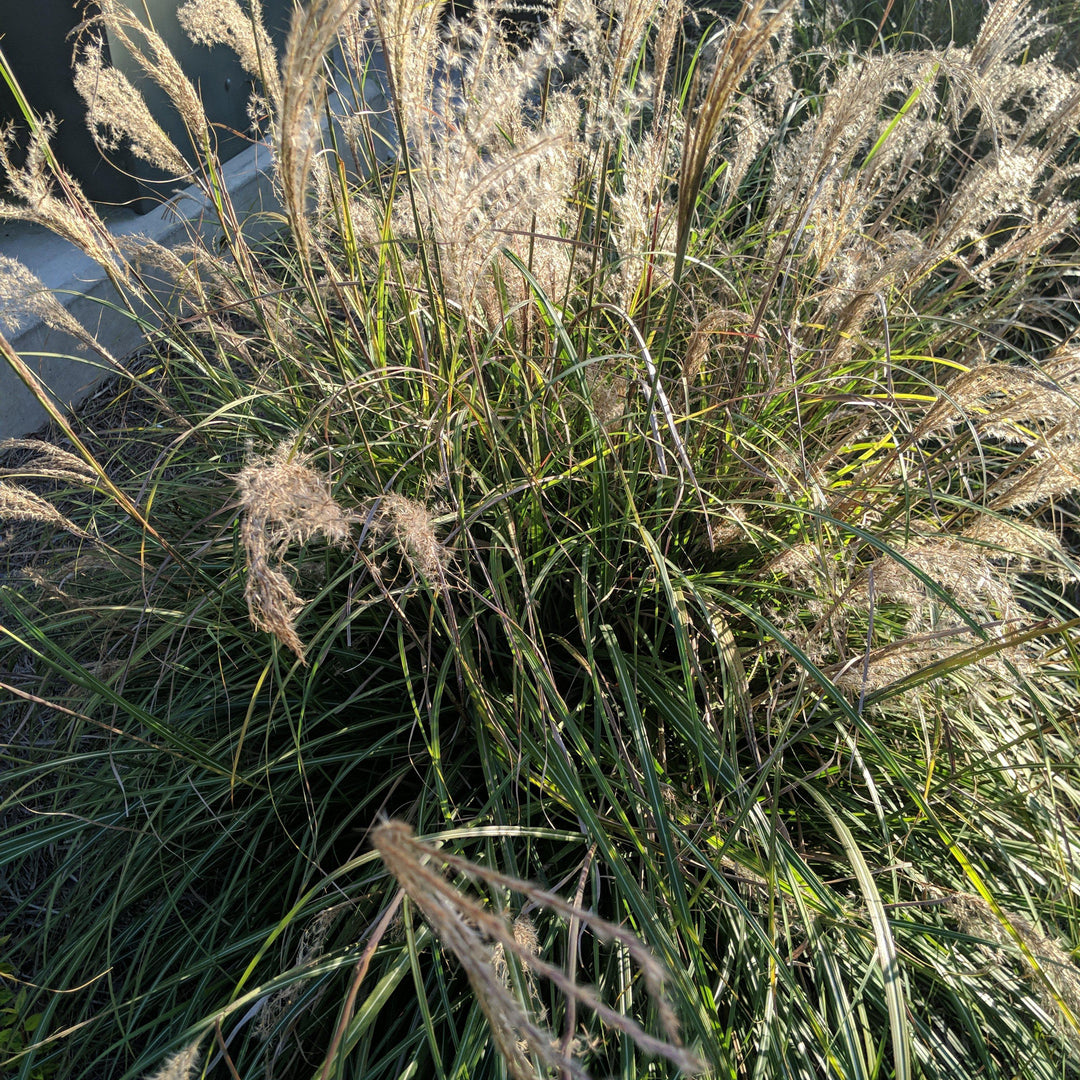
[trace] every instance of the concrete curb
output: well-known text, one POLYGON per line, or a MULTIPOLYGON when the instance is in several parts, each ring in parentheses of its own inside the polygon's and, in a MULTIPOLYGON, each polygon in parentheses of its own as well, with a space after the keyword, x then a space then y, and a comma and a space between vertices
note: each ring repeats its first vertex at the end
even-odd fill
MULTIPOLYGON (((18 260, 39 279, 112 356, 121 361, 142 346, 154 322, 147 313, 136 320, 124 306, 101 268, 73 245, 45 229, 22 221, 0 221, 0 254, 18 260)), ((105 379, 117 372, 113 365, 69 335, 47 326, 39 316, 21 316, 8 340, 62 409, 72 411, 105 379)), ((114 237, 144 237, 170 249, 187 244, 197 237, 211 250, 217 250, 221 231, 213 205, 196 186, 185 188, 148 214, 139 215, 129 208, 116 208, 105 216, 114 237)), ((286 222, 272 180, 273 151, 267 144, 258 142, 221 166, 224 183, 248 241, 258 241, 279 232, 286 222)), ((337 143, 346 145, 336 117, 366 112, 377 139, 376 153, 383 164, 397 156, 397 135, 390 108, 385 62, 380 49, 372 43, 361 74, 342 79, 340 87, 331 86, 331 102, 337 143), (350 88, 360 86, 362 100, 355 100, 350 88)), ((40 428, 49 416, 10 366, 0 360, 0 439, 22 436, 40 428)), ((174 291, 172 282, 161 276, 152 289, 163 306, 167 306, 174 291)), ((339 53, 333 55, 340 74, 348 76, 348 67, 339 53)), ((348 177, 355 181, 363 179, 347 164, 348 177)), ((327 123, 323 120, 324 145, 329 145, 327 123)))
MULTIPOLYGON (((145 341, 146 322, 140 323, 124 308, 102 269, 74 246, 44 228, 24 222, 8 222, 0 226, 0 254, 17 259, 49 288, 67 309, 114 357, 124 358, 145 341)), ((8 340, 65 410, 77 406, 101 380, 115 372, 109 363, 70 336, 46 325, 39 317, 23 317, 8 340)), ((172 249, 198 235, 210 245, 221 231, 210 202, 194 185, 179 192, 160 207, 143 216, 123 208, 108 214, 109 229, 115 237, 142 236, 172 249)), ((253 238, 274 231, 281 223, 275 215, 280 209, 270 178, 271 151, 265 144, 254 144, 222 166, 223 178, 238 215, 253 238)), ((0 438, 17 437, 37 429, 47 420, 47 413, 11 368, 0 364, 0 438)), ((173 287, 163 279, 155 293, 163 304, 168 302, 173 287)))

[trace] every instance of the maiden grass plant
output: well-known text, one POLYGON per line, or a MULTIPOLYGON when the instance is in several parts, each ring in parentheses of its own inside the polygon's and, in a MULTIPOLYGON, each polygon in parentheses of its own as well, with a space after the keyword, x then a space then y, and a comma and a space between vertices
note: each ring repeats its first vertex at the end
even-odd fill
MULTIPOLYGON (((135 318, 158 317, 148 350, 91 403, 69 421, 5 340, 3 353, 57 419, 48 436, 2 445, 0 495, 6 533, 0 661, 5 778, 0 809, 2 975, 35 1023, 3 1022, 4 1076, 183 1077, 625 1076, 1054 1078, 1080 1075, 1078 634, 1075 493, 1080 487, 1080 351, 1075 303, 1080 78, 1053 50, 1062 37, 1031 2, 996 0, 971 44, 938 50, 906 38, 847 52, 822 12, 753 0, 716 22, 673 1, 562 2, 527 32, 485 1, 464 22, 421 0, 313 0, 298 12, 279 71, 254 0, 188 0, 180 15, 194 39, 231 45, 259 84, 252 130, 274 147, 282 231, 274 245, 253 247, 228 196, 196 92, 150 29, 110 1, 101 16, 177 104, 192 137, 173 162, 212 195, 221 243, 175 251, 115 239, 50 154, 44 117, 1 213, 42 222, 100 261, 135 318), (177 286, 174 306, 158 303, 147 283, 165 273, 177 286)), ((92 47, 79 70, 97 134, 162 158, 133 87, 102 86, 92 47)), ((62 324, 68 318, 20 267, 2 264, 0 294, 62 324)))

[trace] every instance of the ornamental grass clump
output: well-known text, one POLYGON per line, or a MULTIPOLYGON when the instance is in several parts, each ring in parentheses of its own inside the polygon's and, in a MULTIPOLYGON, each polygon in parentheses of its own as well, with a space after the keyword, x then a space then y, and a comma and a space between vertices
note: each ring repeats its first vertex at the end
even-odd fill
POLYGON ((912 31, 941 22, 903 5, 868 22, 861 7, 757 0, 713 14, 670 0, 574 0, 545 6, 318 0, 300 8, 278 56, 259 2, 188 0, 178 14, 192 40, 233 50, 254 82, 249 135, 270 158, 277 210, 257 222, 232 203, 196 86, 130 8, 106 2, 73 44, 96 138, 171 165, 204 198, 205 217, 184 246, 116 237, 53 156, 53 120, 37 116, 23 161, 0 139, 10 195, 0 213, 47 227, 103 266, 119 307, 152 333, 145 350, 119 363, 22 267, 0 263, 5 329, 24 307, 83 346, 112 377, 72 414, 2 336, 0 353, 53 417, 48 430, 0 445, 0 745, 0 942, 19 1021, 0 1018, 0 1073, 21 1076, 465 1077, 654 1076, 1052 1079, 1078 1076, 1080 581, 1076 542, 1080 415, 1078 23, 1059 6, 999 0, 947 47, 912 31), (184 146, 160 147, 157 121, 96 51, 102 23, 186 122, 184 146))

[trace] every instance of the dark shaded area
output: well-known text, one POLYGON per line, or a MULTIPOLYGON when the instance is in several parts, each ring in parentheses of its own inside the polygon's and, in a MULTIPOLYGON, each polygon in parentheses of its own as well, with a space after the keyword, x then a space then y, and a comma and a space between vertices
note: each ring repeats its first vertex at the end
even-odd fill
MULTIPOLYGON (((87 195, 93 200, 123 199, 135 196, 134 182, 119 169, 127 165, 126 157, 113 165, 101 158, 85 123, 86 110, 74 87, 70 72, 75 31, 81 22, 100 13, 98 4, 81 0, 73 5, 71 0, 42 0, 37 6, 8 4, 0 7, 0 47, 13 75, 28 103, 39 115, 52 114, 59 122, 52 144, 56 156, 77 174, 87 195)), ((16 133, 10 152, 16 166, 25 162, 28 126, 14 94, 6 81, 0 82, 0 124, 15 123, 16 133)), ((7 175, 0 171, 0 190, 8 194, 7 175)))
MULTIPOLYGON (((143 75, 135 60, 102 27, 85 27, 85 22, 101 13, 96 0, 45 0, 36 6, 0 5, 0 46, 25 99, 39 117, 51 114, 58 123, 52 147, 59 161, 93 201, 133 204, 144 213, 177 186, 177 178, 133 157, 125 144, 106 159, 97 148, 86 124, 87 109, 73 86, 73 56, 89 42, 101 43, 106 61, 118 67, 141 92, 155 118, 185 156, 198 161, 183 121, 163 90, 143 75)), ((180 27, 175 0, 147 0, 134 6, 136 18, 149 17, 198 91, 215 134, 219 158, 226 161, 248 145, 248 105, 255 81, 241 66, 235 52, 223 46, 208 47, 193 44, 180 27)), ((25 160, 30 128, 11 88, 0 84, 0 124, 15 123, 11 157, 17 165, 25 160)), ((292 0, 270 0, 262 6, 271 37, 279 53, 283 49, 292 9, 292 0)))

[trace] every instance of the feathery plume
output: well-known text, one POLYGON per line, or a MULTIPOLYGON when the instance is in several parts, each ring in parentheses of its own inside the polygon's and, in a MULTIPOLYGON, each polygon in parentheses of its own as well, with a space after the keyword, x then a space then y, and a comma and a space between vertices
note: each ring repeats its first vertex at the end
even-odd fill
POLYGON ((19 261, 8 256, 0 255, 0 319, 10 331, 18 327, 20 314, 27 313, 37 316, 49 327, 67 334, 79 342, 113 362, 111 355, 65 307, 45 285, 19 261))
MULTIPOLYGON (((1004 572, 995 566, 986 548, 948 536, 942 535, 912 542, 899 548, 899 554, 937 588, 944 590, 963 606, 977 610, 991 610, 999 613, 1008 612, 1015 604, 1012 590, 1004 572)), ((873 593, 880 600, 921 608, 937 595, 929 583, 890 555, 880 555, 852 585, 848 599, 860 602, 870 594, 869 574, 873 574, 873 593)))
POLYGON ((681 262, 687 244, 694 211, 715 137, 728 114, 733 97, 755 60, 768 46, 770 38, 785 25, 794 0, 783 0, 775 10, 768 11, 766 0, 746 0, 739 14, 725 32, 717 61, 702 94, 695 116, 686 123, 679 181, 677 222, 678 238, 676 277, 681 271, 681 262))
POLYGON ((32 452, 35 456, 20 465, 0 468, 0 475, 50 479, 63 479, 86 483, 94 483, 99 478, 92 467, 82 458, 51 443, 32 438, 13 438, 0 441, 0 455, 19 450, 32 452))
POLYGON ((47 500, 23 487, 4 481, 0 481, 0 520, 31 522, 36 522, 58 526, 79 537, 89 538, 87 533, 67 518, 47 500))
POLYGON ((1027 509, 1046 503, 1053 498, 1080 490, 1080 467, 1075 462, 1076 447, 1070 446, 1066 448, 1049 447, 1042 451, 1036 463, 999 483, 995 489, 997 496, 992 503, 992 508, 996 511, 1027 509))
POLYGON ((102 41, 92 41, 84 50, 74 69, 74 85, 87 107, 86 123, 96 144, 104 152, 115 152, 126 136, 132 153, 141 160, 176 176, 182 176, 190 173, 190 166, 154 118, 140 93, 121 70, 104 62, 102 41))
POLYGON ((235 52, 244 70, 262 80, 271 101, 280 101, 281 84, 275 49, 264 24, 261 0, 249 0, 249 11, 245 12, 236 0, 188 0, 177 11, 177 19, 192 42, 209 46, 224 44, 235 52))
POLYGON ((185 74, 163 38, 149 26, 139 22, 125 5, 116 0, 99 0, 100 21, 131 56, 142 71, 164 91, 181 116, 195 147, 202 152, 210 152, 212 145, 210 129, 198 91, 185 74), (140 47, 133 35, 137 35, 145 43, 145 47, 140 47))
POLYGON ((167 1058, 161 1069, 146 1080, 193 1080, 198 1066, 200 1054, 199 1049, 199 1040, 197 1039, 186 1047, 174 1053, 167 1058))
POLYGON ((258 629, 271 633, 304 663, 304 649, 295 628, 295 619, 305 604, 279 566, 290 543, 304 543, 318 535, 335 544, 343 545, 349 536, 351 520, 334 500, 323 477, 310 468, 302 455, 290 458, 290 445, 283 441, 269 458, 247 464, 236 477, 241 509, 240 536, 244 547, 247 569, 245 590, 251 621, 258 629))
POLYGON ((90 202, 52 156, 48 143, 56 132, 56 120, 51 116, 47 116, 31 131, 23 164, 16 164, 10 153, 15 131, 10 127, 0 132, 0 171, 5 174, 9 190, 19 203, 0 202, 0 220, 23 220, 37 223, 71 243, 97 263, 115 274, 123 269, 114 257, 116 250, 107 228, 90 202), (54 179, 61 184, 64 198, 56 196, 54 179))
POLYGON ((1035 522, 1024 522, 985 512, 963 532, 964 538, 987 547, 987 555, 996 561, 1005 560, 1011 574, 1036 573, 1062 581, 1074 580, 1075 573, 1070 567, 1069 558, 1058 535, 1035 522))
POLYGON ((675 1015, 662 992, 666 974, 661 965, 637 938, 621 928, 525 881, 494 872, 416 838, 408 824, 389 820, 372 830, 372 841, 387 868, 446 947, 462 965, 491 1028, 494 1041, 514 1080, 535 1080, 535 1073, 521 1046, 552 1070, 561 1070, 579 1080, 588 1080, 588 1074, 560 1047, 554 1034, 534 1021, 495 972, 495 947, 501 944, 505 954, 511 954, 528 970, 549 980, 565 994, 592 1010, 601 1020, 630 1037, 646 1053, 663 1057, 685 1072, 695 1074, 702 1070, 699 1062, 681 1047, 675 1015), (649 1036, 635 1021, 604 1004, 591 988, 579 985, 561 969, 538 958, 528 937, 520 939, 509 922, 449 883, 442 867, 491 886, 516 892, 557 914, 578 919, 601 939, 614 941, 625 948, 641 970, 665 1032, 666 1040, 649 1036))
POLYGON ((416 569, 429 579, 439 579, 450 554, 437 538, 431 515, 423 504, 394 493, 390 493, 380 498, 375 515, 375 527, 378 535, 392 537, 402 553, 416 569))
POLYGON ((1080 1017, 1080 972, 1068 948, 1057 938, 1048 934, 1019 914, 1012 912, 995 912, 986 900, 974 894, 956 893, 949 898, 947 906, 960 929, 966 934, 985 939, 998 959, 1003 959, 1005 951, 1015 952, 1019 943, 1025 953, 1023 972, 1030 979, 1047 1014, 1051 1017, 1058 1036, 1080 1051, 1080 1033, 1077 1029, 1076 1018, 1080 1017))
POLYGON ((295 11, 282 66, 280 94, 277 100, 277 169, 289 222, 305 265, 310 265, 310 250, 313 238, 307 218, 307 194, 320 137, 320 129, 316 106, 323 84, 320 74, 324 59, 334 40, 339 27, 359 0, 312 0, 295 11))

